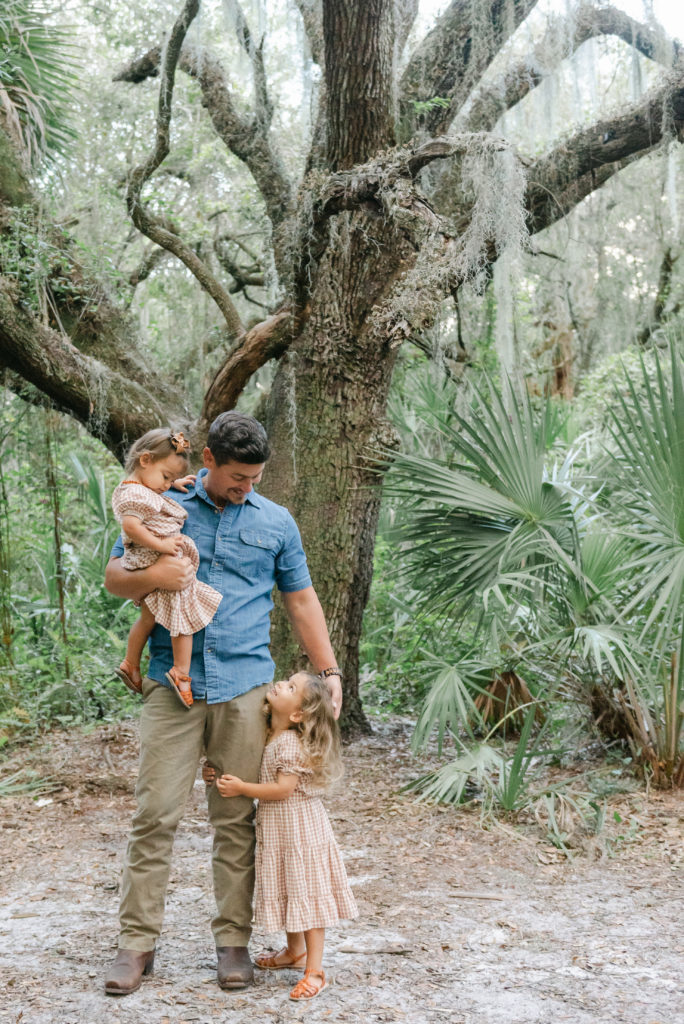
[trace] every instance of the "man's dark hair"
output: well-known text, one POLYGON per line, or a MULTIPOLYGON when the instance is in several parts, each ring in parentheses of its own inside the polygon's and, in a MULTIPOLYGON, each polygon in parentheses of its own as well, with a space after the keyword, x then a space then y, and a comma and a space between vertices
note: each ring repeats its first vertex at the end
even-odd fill
POLYGON ((232 461, 255 465, 266 462, 270 456, 270 449, 265 429, 258 421, 251 416, 234 411, 229 411, 220 414, 211 424, 206 442, 218 466, 232 461))

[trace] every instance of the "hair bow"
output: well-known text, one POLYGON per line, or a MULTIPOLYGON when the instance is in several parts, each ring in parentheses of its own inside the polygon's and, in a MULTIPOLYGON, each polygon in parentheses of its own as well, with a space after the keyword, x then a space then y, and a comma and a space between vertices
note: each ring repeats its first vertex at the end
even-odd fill
POLYGON ((190 451, 190 443, 185 438, 182 432, 170 433, 170 441, 177 454, 181 455, 190 451))

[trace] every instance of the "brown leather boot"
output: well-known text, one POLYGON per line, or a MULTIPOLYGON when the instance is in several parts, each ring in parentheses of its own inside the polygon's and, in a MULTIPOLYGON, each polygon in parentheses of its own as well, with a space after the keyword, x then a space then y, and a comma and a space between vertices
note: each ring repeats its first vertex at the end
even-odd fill
POLYGON ((119 948, 117 955, 109 969, 104 983, 105 993, 113 995, 127 995, 137 990, 140 986, 142 977, 153 973, 155 950, 144 952, 134 950, 119 948))
POLYGON ((218 962, 217 971, 218 985, 223 989, 236 989, 243 988, 252 983, 254 979, 254 969, 248 951, 246 947, 223 946, 217 948, 217 958, 218 962))

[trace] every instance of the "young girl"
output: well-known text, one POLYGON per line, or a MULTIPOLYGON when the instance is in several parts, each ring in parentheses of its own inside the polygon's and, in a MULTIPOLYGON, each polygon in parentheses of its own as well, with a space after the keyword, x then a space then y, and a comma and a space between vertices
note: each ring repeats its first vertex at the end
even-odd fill
POLYGON ((215 769, 209 765, 203 766, 203 778, 209 785, 215 780, 219 793, 226 798, 241 795, 259 800, 256 821, 257 846, 256 853, 255 922, 267 931, 286 930, 287 945, 277 953, 258 955, 254 963, 262 969, 306 968, 304 975, 290 993, 291 1000, 313 999, 327 986, 322 964, 325 929, 340 920, 359 916, 332 828, 320 798, 323 789, 341 773, 339 741, 329 688, 321 678, 302 671, 285 681, 276 682, 268 692, 265 703, 270 729, 262 760, 259 784, 250 784, 226 773, 217 778, 215 769))
MULTIPOLYGON (((182 433, 173 433, 166 429, 156 429, 145 433, 130 449, 125 466, 127 478, 118 485, 111 498, 114 514, 121 527, 125 551, 121 563, 124 568, 133 570, 149 567, 163 554, 189 557, 196 571, 199 564, 199 556, 194 541, 179 532, 188 514, 180 504, 163 495, 175 482, 180 489, 193 478, 187 478, 189 446, 182 433)), ((140 693, 142 689, 140 662, 143 649, 156 622, 170 631, 174 663, 165 677, 186 710, 193 702, 189 672, 192 652, 192 635, 205 627, 212 619, 222 598, 221 593, 196 578, 182 591, 155 590, 144 599, 139 619, 130 630, 125 658, 114 672, 133 692, 140 693)))

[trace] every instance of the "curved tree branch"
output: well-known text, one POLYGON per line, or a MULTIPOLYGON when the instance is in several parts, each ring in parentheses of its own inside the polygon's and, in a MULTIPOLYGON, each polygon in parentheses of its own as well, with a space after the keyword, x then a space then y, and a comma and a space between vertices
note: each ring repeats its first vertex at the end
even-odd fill
POLYGON ((264 38, 256 45, 239 0, 224 0, 235 21, 236 34, 239 42, 251 62, 255 93, 256 118, 264 130, 268 130, 272 121, 273 113, 273 107, 269 96, 263 56, 263 50, 264 38))
POLYGON ((263 270, 257 263, 248 268, 241 267, 231 256, 225 246, 225 238, 219 238, 214 241, 214 252, 221 265, 235 281, 230 287, 231 294, 243 290, 248 286, 263 287, 265 282, 263 270))
MULTIPOLYGON (((530 231, 535 234, 568 214, 575 205, 628 164, 652 151, 666 138, 684 139, 684 67, 667 75, 666 82, 621 116, 600 122, 578 132, 528 168, 526 204, 530 231)), ((421 208, 419 194, 412 189, 412 204, 404 202, 404 209, 412 215, 416 224, 423 223, 423 240, 415 267, 398 281, 387 301, 377 308, 374 318, 378 335, 398 345, 434 322, 440 301, 466 280, 468 267, 461 257, 461 242, 470 226, 474 210, 463 209, 447 221, 424 200, 421 208)), ((463 152, 463 141, 478 137, 464 135, 459 140, 442 139, 432 140, 410 157, 402 157, 407 170, 412 158, 415 168, 436 160, 447 159, 463 152)), ((356 198, 380 200, 388 182, 386 174, 379 185, 371 176, 361 177, 356 169, 356 198)), ((329 205, 322 204, 322 210, 334 210, 339 203, 348 204, 352 196, 336 189, 330 193, 329 205)), ((481 244, 485 260, 491 265, 498 257, 495 239, 484 239, 481 244)), ((421 231, 419 226, 414 237, 419 240, 421 231)))
POLYGON ((134 291, 140 283, 148 278, 155 268, 172 255, 168 250, 154 246, 146 251, 135 269, 131 271, 128 277, 128 282, 134 291))
POLYGON ((417 124, 430 134, 438 134, 445 131, 469 93, 507 40, 537 4, 538 0, 485 0, 475 5, 468 0, 454 0, 438 20, 436 25, 416 49, 402 75, 399 90, 403 124, 410 127, 417 124), (437 98, 449 100, 448 106, 433 106, 416 116, 413 104, 428 102, 437 98), (472 20, 477 11, 477 23, 472 20))
POLYGON ((65 335, 43 326, 16 303, 10 283, 0 277, 0 345, 3 365, 36 387, 61 409, 76 417, 96 436, 100 437, 120 460, 129 442, 152 427, 172 421, 174 425, 187 424, 189 417, 179 402, 170 403, 168 386, 149 369, 144 385, 127 375, 115 372, 103 362, 80 351, 65 335))
POLYGON ((642 24, 629 17, 626 13, 612 6, 596 7, 593 3, 581 2, 576 9, 567 16, 554 18, 541 41, 535 46, 530 56, 507 69, 497 83, 483 85, 475 93, 461 116, 457 118, 456 125, 465 130, 492 130, 500 116, 518 103, 584 43, 593 38, 609 35, 619 38, 645 56, 669 68, 679 59, 683 48, 678 42, 667 37, 662 29, 642 24))
POLYGON ((294 0, 302 19, 312 59, 322 70, 324 66, 324 47, 323 36, 322 5, 321 0, 294 0))
MULTIPOLYGON (((219 61, 205 50, 200 53, 186 41, 181 50, 178 67, 198 82, 202 93, 202 101, 211 119, 214 129, 229 150, 248 167, 263 198, 267 213, 274 227, 278 227, 292 210, 293 190, 281 159, 271 144, 266 125, 257 117, 248 118, 238 111, 227 83, 224 71, 219 61)), ((140 82, 158 73, 161 57, 160 47, 154 47, 141 57, 130 63, 115 76, 114 81, 140 82)))
POLYGON ((684 138, 684 64, 665 77, 665 82, 650 92, 646 97, 619 116, 603 120, 577 132, 529 167, 527 203, 531 233, 539 232, 563 217, 579 202, 630 162, 651 152, 666 138, 674 136, 681 142, 684 138))
POLYGON ((255 371, 271 359, 278 358, 286 351, 295 336, 299 333, 308 314, 308 309, 298 317, 294 317, 291 310, 283 309, 248 331, 231 352, 214 379, 206 394, 200 419, 201 423, 208 425, 219 413, 233 408, 246 384, 255 371))
POLYGON ((171 252, 180 259, 214 300, 222 313, 231 336, 237 337, 243 329, 240 317, 229 295, 194 251, 175 234, 171 232, 143 206, 141 199, 142 187, 169 153, 170 147, 169 141, 173 91, 176 67, 186 33, 199 8, 199 0, 186 0, 183 10, 174 25, 163 56, 156 135, 154 149, 145 162, 134 169, 130 175, 126 198, 129 215, 137 228, 158 245, 171 252))

